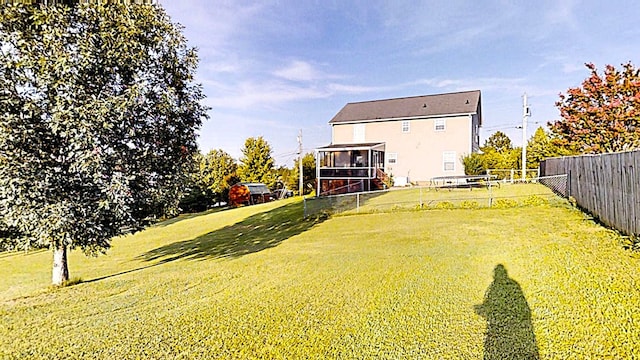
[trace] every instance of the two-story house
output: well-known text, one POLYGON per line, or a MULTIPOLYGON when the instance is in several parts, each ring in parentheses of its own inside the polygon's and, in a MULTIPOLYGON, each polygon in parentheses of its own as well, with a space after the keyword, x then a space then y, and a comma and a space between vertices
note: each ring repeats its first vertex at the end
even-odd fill
POLYGON ((382 179, 390 175, 397 187, 410 183, 427 184, 433 177, 465 175, 461 157, 479 150, 479 128, 482 124, 481 103, 481 94, 479 90, 462 92, 350 103, 344 106, 329 122, 332 128, 332 145, 316 149, 317 169, 317 195, 375 190, 381 188, 382 179))

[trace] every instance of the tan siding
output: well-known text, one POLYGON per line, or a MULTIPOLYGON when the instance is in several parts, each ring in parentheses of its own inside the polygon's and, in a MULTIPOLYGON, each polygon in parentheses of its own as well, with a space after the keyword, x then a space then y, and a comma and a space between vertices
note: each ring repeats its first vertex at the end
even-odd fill
MULTIPOLYGON (((408 177, 411 182, 428 182, 432 177, 450 175, 464 175, 464 169, 459 157, 469 153, 474 147, 472 141, 473 125, 471 116, 465 115, 454 117, 446 117, 446 131, 435 131, 434 126, 435 118, 410 120, 410 133, 402 133, 402 121, 367 122, 365 126, 365 142, 386 142, 385 152, 390 153, 397 153, 398 159, 396 164, 392 164, 386 171, 396 177, 408 177), (456 152, 456 158, 455 171, 444 171, 443 164, 443 152, 456 152)), ((333 144, 348 144, 353 143, 353 124, 333 124, 333 144)))

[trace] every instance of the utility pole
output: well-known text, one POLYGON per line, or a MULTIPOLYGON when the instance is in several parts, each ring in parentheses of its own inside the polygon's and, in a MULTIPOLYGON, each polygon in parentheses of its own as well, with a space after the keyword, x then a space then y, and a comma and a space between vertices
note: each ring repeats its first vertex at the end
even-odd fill
POLYGON ((299 194, 301 197, 304 193, 303 182, 303 170, 302 157, 303 159, 302 150, 303 152, 302 143, 302 130, 301 128, 299 132, 298 139, 297 137, 299 147, 298 151, 299 159, 299 194))
POLYGON ((526 179, 526 172, 527 168, 526 159, 527 134, 527 122, 528 118, 531 114, 530 109, 527 102, 527 96, 526 91, 523 96, 523 113, 522 132, 523 130, 522 139, 522 181, 524 182, 526 179))

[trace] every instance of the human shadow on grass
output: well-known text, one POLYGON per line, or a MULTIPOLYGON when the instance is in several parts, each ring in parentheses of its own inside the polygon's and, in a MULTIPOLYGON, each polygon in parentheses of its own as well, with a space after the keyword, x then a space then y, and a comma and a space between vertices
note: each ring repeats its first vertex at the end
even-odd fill
POLYGON ((506 268, 502 264, 498 264, 494 269, 494 280, 487 290, 483 304, 474 306, 476 313, 485 318, 487 322, 487 327, 484 344, 484 360, 503 359, 540 359, 532 322, 530 308, 518 282, 508 276, 506 268))
POLYGON ((156 261, 164 263, 180 259, 194 259, 235 258, 267 249, 278 245, 291 237, 306 231, 315 225, 324 220, 324 217, 308 218, 303 218, 303 203, 293 203, 262 213, 254 215, 236 224, 219 229, 193 239, 171 243, 144 253, 139 258, 148 261, 156 261))

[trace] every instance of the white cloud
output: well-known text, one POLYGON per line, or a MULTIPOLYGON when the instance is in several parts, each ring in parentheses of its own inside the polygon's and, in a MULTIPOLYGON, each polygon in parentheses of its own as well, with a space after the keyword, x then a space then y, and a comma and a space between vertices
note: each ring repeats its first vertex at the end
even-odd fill
POLYGON ((273 74, 278 77, 283 78, 287 80, 294 81, 311 81, 319 79, 324 76, 317 70, 308 62, 296 60, 297 61, 292 61, 289 65, 274 72, 273 74))
POLYGON ((215 108, 248 109, 262 109, 266 108, 273 109, 278 107, 288 102, 312 99, 324 98, 330 95, 326 90, 312 86, 300 86, 292 85, 276 81, 257 82, 251 81, 244 81, 231 86, 226 87, 226 91, 220 91, 221 96, 213 96, 208 98, 206 102, 208 106, 215 108))
POLYGON ((245 25, 261 13, 264 7, 261 3, 248 6, 232 1, 216 1, 212 3, 208 1, 194 0, 173 1, 167 0, 160 0, 161 4, 171 16, 172 20, 185 26, 185 31, 189 40, 198 44, 206 44, 207 47, 214 48, 231 45, 240 35, 248 29, 245 25))

